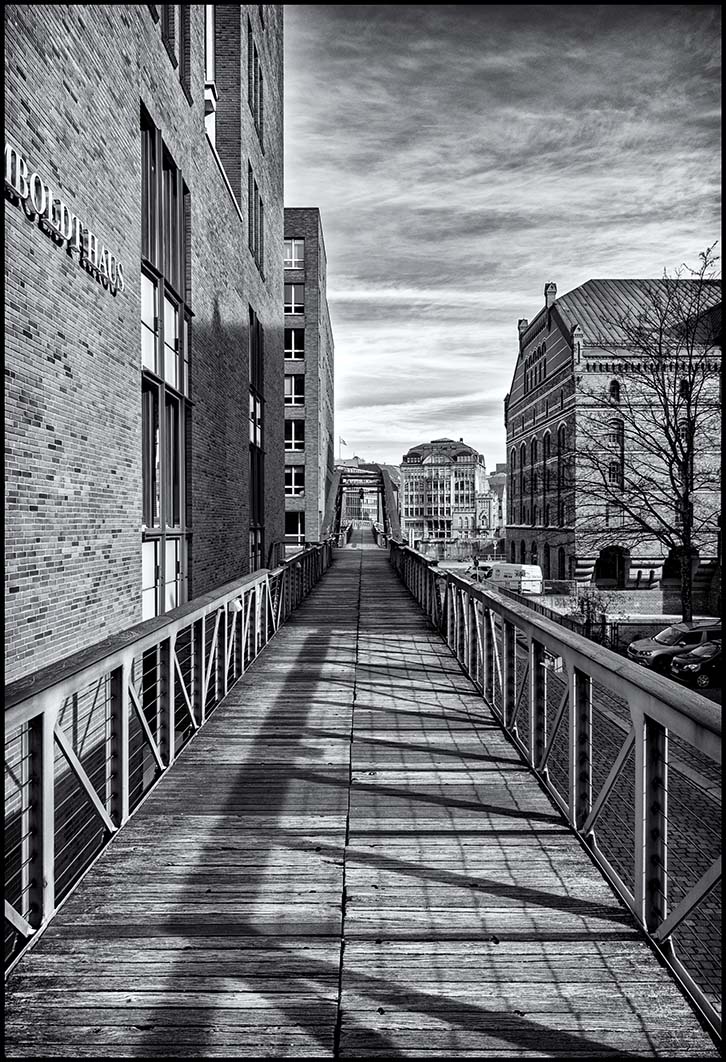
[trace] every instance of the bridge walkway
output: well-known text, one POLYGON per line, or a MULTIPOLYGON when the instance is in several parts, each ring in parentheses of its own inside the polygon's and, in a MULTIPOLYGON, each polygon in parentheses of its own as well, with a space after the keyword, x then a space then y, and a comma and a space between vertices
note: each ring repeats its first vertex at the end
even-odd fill
POLYGON ((124 829, 115 838, 7 982, 6 1051, 7 1056, 538 1057, 718 1057, 714 1045, 622 906, 491 717, 482 699, 392 571, 383 550, 339 550, 332 568, 239 682, 124 829))

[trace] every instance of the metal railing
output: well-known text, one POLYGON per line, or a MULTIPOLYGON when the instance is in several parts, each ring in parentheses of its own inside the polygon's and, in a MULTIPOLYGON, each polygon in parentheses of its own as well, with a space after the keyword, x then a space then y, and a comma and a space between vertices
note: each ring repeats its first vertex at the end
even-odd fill
POLYGON ((714 1037, 720 1039, 720 877, 720 815, 721 709, 693 692, 652 673, 503 596, 435 567, 420 553, 392 541, 390 555, 394 569, 449 645, 465 673, 473 680, 507 734, 680 983, 714 1037))
POLYGON ((260 570, 87 649, 5 688, 5 962, 8 970, 45 927, 114 834, 119 831, 234 684, 329 567, 333 545, 326 543, 305 550, 274 570, 260 570))

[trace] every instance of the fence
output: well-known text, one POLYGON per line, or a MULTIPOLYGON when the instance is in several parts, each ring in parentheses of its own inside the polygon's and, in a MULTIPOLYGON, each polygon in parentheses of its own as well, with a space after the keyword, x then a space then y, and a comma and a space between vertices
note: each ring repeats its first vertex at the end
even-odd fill
POLYGON ((721 1032, 720 801, 721 711, 704 698, 640 667, 514 601, 446 572, 437 571, 421 553, 391 542, 391 561, 396 571, 447 642, 467 675, 474 681, 506 732, 681 984, 716 1039, 721 1032))
POLYGON ((263 570, 227 585, 17 682, 6 689, 5 740, 5 963, 12 964, 45 926, 113 835, 120 829, 237 680, 329 566, 333 547, 326 543, 304 551, 273 571, 263 570))

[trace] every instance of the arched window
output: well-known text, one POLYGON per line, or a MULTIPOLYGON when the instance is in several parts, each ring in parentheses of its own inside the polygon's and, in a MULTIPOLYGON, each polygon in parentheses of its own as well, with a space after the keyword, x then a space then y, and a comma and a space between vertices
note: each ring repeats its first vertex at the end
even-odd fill
POLYGON ((624 421, 620 419, 613 419, 608 422, 608 442, 612 445, 622 449, 624 444, 624 421))
POLYGON ((533 466, 537 463, 538 447, 537 440, 535 437, 531 442, 531 463, 533 466))
POLYGON ((526 563, 526 545, 524 540, 521 540, 520 545, 520 563, 522 564, 526 563))
POLYGON ((531 545, 530 556, 530 563, 534 565, 538 564, 538 548, 537 544, 534 540, 531 545))
POLYGON ((513 447, 511 451, 511 471, 513 474, 516 470, 516 448, 513 447))
POLYGON ((566 560, 564 547, 560 547, 558 551, 558 579, 563 580, 566 578, 566 560))
POLYGON ((516 563, 516 546, 515 541, 511 543, 510 553, 511 563, 516 563))
POLYGON ((620 383, 616 380, 611 380, 609 387, 609 397, 612 402, 619 403, 621 398, 620 391, 620 383))
POLYGON ((679 393, 680 397, 684 398, 688 398, 690 393, 690 388, 689 381, 685 378, 681 378, 679 386, 679 393))

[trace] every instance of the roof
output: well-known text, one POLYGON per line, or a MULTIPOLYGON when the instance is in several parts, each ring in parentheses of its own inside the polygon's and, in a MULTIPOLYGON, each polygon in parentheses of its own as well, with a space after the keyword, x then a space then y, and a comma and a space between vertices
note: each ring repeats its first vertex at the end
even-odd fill
POLYGON ((472 454, 476 456, 482 456, 474 448, 460 440, 459 441, 446 438, 433 440, 410 448, 404 456, 404 458, 411 454, 418 453, 424 458, 430 455, 441 455, 439 456, 450 458, 459 454, 472 454))
POLYGON ((721 303, 721 281, 714 281, 650 279, 592 279, 555 300, 554 305, 568 328, 579 325, 583 332, 585 341, 595 342, 600 338, 617 338, 613 334, 617 321, 629 316, 635 320, 653 306, 653 292, 667 291, 667 286, 677 282, 679 293, 684 293, 686 303, 695 296, 699 284, 701 282, 705 306, 713 307, 721 303))

